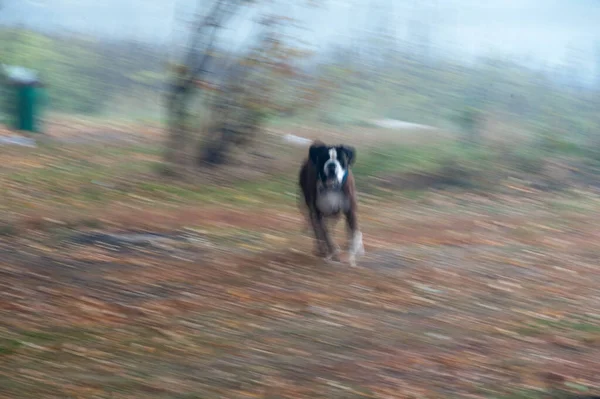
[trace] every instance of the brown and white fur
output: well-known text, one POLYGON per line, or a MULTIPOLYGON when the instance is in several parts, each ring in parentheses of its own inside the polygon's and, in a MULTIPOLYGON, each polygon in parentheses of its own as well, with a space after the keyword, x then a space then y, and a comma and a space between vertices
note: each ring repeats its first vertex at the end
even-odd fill
POLYGON ((318 255, 326 259, 339 261, 339 250, 331 238, 327 226, 327 219, 337 220, 340 214, 344 214, 347 224, 349 239, 348 247, 349 255, 349 261, 352 266, 356 266, 356 256, 365 254, 362 239, 362 234, 359 229, 357 219, 357 195, 354 178, 350 168, 355 162, 355 148, 348 146, 328 146, 318 141, 312 144, 309 151, 309 156, 302 165, 299 177, 299 184, 302 191, 308 220, 314 231, 318 255))

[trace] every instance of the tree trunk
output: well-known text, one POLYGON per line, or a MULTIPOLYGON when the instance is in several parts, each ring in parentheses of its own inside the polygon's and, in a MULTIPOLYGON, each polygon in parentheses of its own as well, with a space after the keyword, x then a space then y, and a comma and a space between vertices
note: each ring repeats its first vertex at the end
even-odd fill
POLYGON ((190 107, 196 87, 196 82, 206 75, 208 66, 212 58, 211 54, 214 50, 218 32, 227 18, 234 14, 237 7, 242 3, 238 0, 216 0, 210 12, 198 22, 190 40, 189 49, 183 65, 174 78, 167 96, 168 134, 164 156, 170 171, 177 174, 185 170, 190 164, 189 160, 190 130, 189 123, 190 107), (207 38, 202 50, 198 51, 198 46, 202 38, 207 38), (200 60, 196 59, 200 53, 200 60))

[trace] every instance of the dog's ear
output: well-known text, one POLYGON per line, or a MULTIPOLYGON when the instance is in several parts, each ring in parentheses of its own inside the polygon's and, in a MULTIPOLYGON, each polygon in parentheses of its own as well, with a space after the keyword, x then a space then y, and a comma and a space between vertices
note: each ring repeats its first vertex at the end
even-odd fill
POLYGON ((315 165, 318 163, 318 159, 321 154, 322 154, 324 149, 326 149, 325 144, 319 141, 314 141, 309 150, 309 158, 315 165))
POLYGON ((339 147, 339 148, 345 155, 347 162, 348 165, 350 166, 354 164, 356 159, 356 152, 355 148, 351 146, 344 145, 339 147))

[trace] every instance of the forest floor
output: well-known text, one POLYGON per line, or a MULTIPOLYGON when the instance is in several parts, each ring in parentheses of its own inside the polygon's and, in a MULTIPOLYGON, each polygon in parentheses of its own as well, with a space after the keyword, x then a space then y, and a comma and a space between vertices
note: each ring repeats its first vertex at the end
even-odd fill
MULTIPOLYGON (((590 190, 538 191, 514 185, 492 194, 462 190, 383 191, 361 197, 360 220, 367 252, 354 269, 345 263, 325 263, 311 255, 312 245, 295 202, 295 160, 283 174, 270 178, 268 164, 256 168, 264 173, 250 184, 175 183, 152 172, 161 155, 150 145, 59 142, 32 148, 1 147, 0 186, 0 398, 330 398, 540 398, 554 390, 584 394, 600 393, 600 290, 600 211, 600 195, 590 190)), ((335 238, 344 245, 343 223, 339 224, 335 238)))

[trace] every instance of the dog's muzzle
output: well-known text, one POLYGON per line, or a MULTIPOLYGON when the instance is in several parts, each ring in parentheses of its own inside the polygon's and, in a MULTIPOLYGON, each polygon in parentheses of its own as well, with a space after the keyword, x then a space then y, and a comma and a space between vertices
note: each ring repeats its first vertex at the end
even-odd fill
POLYGON ((323 180, 319 180, 317 186, 319 193, 322 193, 328 191, 337 191, 341 190, 342 186, 342 184, 335 178, 331 179, 328 179, 324 181, 323 180))
POLYGON ((326 176, 322 179, 319 179, 317 183, 317 188, 320 194, 326 191, 341 191, 346 181, 347 175, 347 171, 342 174, 337 172, 332 176, 326 176))
POLYGON ((333 162, 331 162, 327 164, 325 168, 325 172, 328 178, 335 179, 337 175, 337 165, 333 162))
POLYGON ((322 172, 323 174, 323 182, 325 186, 330 187, 343 186, 347 172, 347 171, 343 169, 339 162, 340 161, 330 159, 324 164, 322 172))

